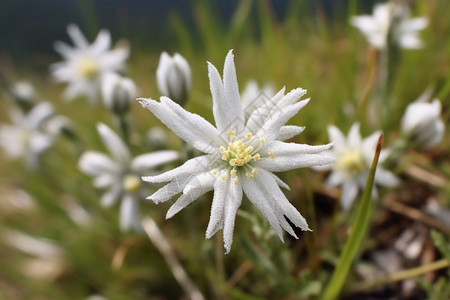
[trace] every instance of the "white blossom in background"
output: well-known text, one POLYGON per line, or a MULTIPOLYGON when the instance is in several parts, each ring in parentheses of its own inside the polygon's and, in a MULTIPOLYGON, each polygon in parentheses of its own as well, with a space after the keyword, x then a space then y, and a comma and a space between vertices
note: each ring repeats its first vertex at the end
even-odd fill
POLYGON ((260 88, 258 84, 255 80, 251 80, 247 82, 244 90, 241 94, 241 101, 245 116, 247 117, 257 108, 262 106, 265 102, 270 101, 276 92, 272 85, 267 84, 260 88))
POLYGON ((21 271, 26 275, 41 280, 55 280, 63 274, 66 267, 65 260, 65 254, 62 248, 54 241, 47 239, 34 237, 22 232, 11 230, 6 230, 2 232, 2 239, 7 245, 31 256, 18 266, 21 271))
POLYGON ((134 83, 131 79, 123 77, 117 74, 113 73, 108 73, 103 77, 101 89, 102 93, 102 98, 106 107, 111 111, 117 114, 123 114, 129 111, 131 102, 135 100, 136 96, 136 87, 134 83))
POLYGON ((108 189, 101 198, 101 204, 105 207, 109 207, 120 201, 120 227, 124 232, 133 229, 137 231, 141 230, 139 215, 139 199, 145 196, 146 191, 141 183, 141 176, 149 173, 151 169, 159 166, 165 163, 178 159, 179 154, 175 151, 158 151, 137 156, 133 158, 130 153, 128 148, 118 135, 106 125, 101 123, 96 126, 103 143, 109 152, 110 156, 96 151, 88 151, 83 154, 79 161, 79 168, 85 173, 94 177, 93 184, 96 188, 108 189))
POLYGON ((9 158, 14 159, 23 158, 29 168, 36 169, 39 164, 39 156, 51 147, 54 141, 54 135, 45 130, 45 124, 50 120, 54 113, 54 107, 48 102, 42 102, 35 106, 26 114, 19 110, 11 110, 11 120, 12 124, 0 124, 0 146, 9 158))
MULTIPOLYGON (((329 186, 341 186, 342 190, 340 199, 341 205, 344 210, 348 210, 357 196, 359 191, 365 188, 369 172, 371 167, 380 133, 376 132, 363 140, 360 134, 360 126, 356 122, 351 128, 346 138, 337 127, 330 125, 328 131, 330 140, 335 142, 333 150, 323 153, 335 158, 336 162, 332 166, 322 167, 318 169, 325 170, 332 170, 326 182, 329 186)), ((389 171, 380 166, 386 159, 390 151, 386 149, 381 151, 375 175, 374 186, 372 193, 373 197, 377 197, 377 190, 375 185, 390 187, 394 187, 400 182, 395 175, 389 171)))
POLYGON ((428 23, 427 19, 423 17, 417 18, 409 18, 409 14, 408 7, 405 5, 397 4, 393 2, 387 2, 382 4, 376 4, 373 10, 373 15, 369 15, 355 16, 351 18, 351 24, 360 30, 365 36, 370 44, 376 48, 381 50, 387 48, 389 35, 391 35, 392 41, 401 48, 410 49, 416 49, 421 48, 422 43, 418 35, 418 32, 426 27, 428 23))
POLYGON ((161 94, 170 98, 179 104, 183 105, 187 99, 191 89, 192 79, 191 70, 188 62, 184 57, 177 53, 172 56, 165 52, 162 52, 156 73, 157 85, 161 94))
POLYGON ((284 96, 284 88, 269 101, 255 111, 246 119, 241 104, 233 55, 231 51, 226 56, 222 80, 216 68, 212 64, 208 64, 210 84, 212 95, 215 127, 200 116, 189 112, 167 97, 161 97, 160 102, 150 99, 138 98, 143 106, 147 108, 167 126, 186 142, 206 154, 189 160, 179 167, 160 175, 143 177, 144 181, 152 183, 169 182, 163 187, 147 198, 157 203, 166 202, 179 193, 183 193, 168 211, 166 217, 170 218, 206 192, 214 190, 210 218, 205 237, 210 238, 219 230, 223 229, 224 246, 228 254, 231 248, 236 213, 241 204, 243 193, 261 211, 282 241, 282 227, 294 237, 297 237, 287 219, 303 230, 310 230, 306 221, 281 191, 280 187, 289 189, 287 185, 271 172, 281 172, 297 168, 324 165, 333 162, 332 158, 319 154, 322 150, 330 149, 331 144, 316 146, 292 143, 285 143, 281 141, 298 133, 301 127, 283 125, 307 104, 309 100, 297 101, 305 94, 305 90, 298 88, 284 96))
POLYGON ((103 75, 110 72, 116 72, 122 70, 126 59, 128 58, 129 52, 128 48, 124 47, 118 48, 111 50, 111 38, 110 33, 106 30, 101 30, 91 45, 77 26, 71 23, 67 29, 68 33, 74 44, 74 47, 70 46, 63 42, 59 41, 55 43, 55 49, 65 60, 51 65, 51 71, 53 76, 56 81, 69 83, 63 95, 67 100, 71 100, 79 96, 85 96, 93 103, 97 102, 100 95, 100 86, 103 75))
POLYGON ((401 121, 401 128, 403 133, 409 136, 416 145, 423 149, 429 149, 433 147, 443 140, 445 129, 444 123, 440 117, 441 113, 441 104, 439 100, 435 99, 431 103, 425 102, 414 102, 408 105, 401 121))
POLYGON ((17 81, 11 88, 11 94, 14 100, 18 102, 19 104, 23 104, 27 106, 32 106, 35 101, 36 101, 37 95, 36 91, 34 87, 30 82, 26 81, 17 81))

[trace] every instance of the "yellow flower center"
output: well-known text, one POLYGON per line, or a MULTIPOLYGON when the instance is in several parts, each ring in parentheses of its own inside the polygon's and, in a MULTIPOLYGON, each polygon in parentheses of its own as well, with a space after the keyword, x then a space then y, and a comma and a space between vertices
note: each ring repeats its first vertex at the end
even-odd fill
POLYGON ((350 150, 352 151, 347 150, 342 153, 337 159, 335 166, 336 169, 342 169, 346 170, 349 175, 353 175, 362 172, 367 169, 363 158, 360 151, 356 150, 350 150))
MULTIPOLYGON (((219 148, 222 153, 222 160, 227 162, 232 168, 230 174, 233 178, 236 185, 238 182, 237 171, 239 167, 246 170, 245 174, 248 178, 252 179, 258 172, 257 168, 253 168, 249 163, 253 160, 256 161, 260 159, 260 154, 256 153, 264 142, 263 138, 259 138, 259 145, 256 150, 251 144, 255 144, 255 139, 253 139, 253 135, 250 132, 245 135, 246 139, 244 142, 239 139, 231 129, 228 133, 230 140, 228 144, 228 149, 223 146, 219 148)), ((226 179, 228 174, 225 172, 221 173, 221 177, 224 181, 226 179)), ((217 174, 217 170, 213 170, 213 174, 217 174)))
POLYGON ((97 61, 91 58, 82 58, 78 63, 76 67, 77 68, 77 72, 83 77, 88 79, 92 79, 96 77, 98 73, 99 69, 99 66, 97 61))
POLYGON ((126 174, 123 180, 123 187, 125 191, 131 193, 135 192, 140 188, 141 184, 141 179, 136 175, 132 174, 128 174, 127 176, 126 174))

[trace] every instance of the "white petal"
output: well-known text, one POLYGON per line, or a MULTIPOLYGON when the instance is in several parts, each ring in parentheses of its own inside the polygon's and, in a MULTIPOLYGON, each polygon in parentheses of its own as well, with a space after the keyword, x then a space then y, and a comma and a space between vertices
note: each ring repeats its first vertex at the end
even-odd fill
POLYGON ((67 30, 69 35, 74 43, 77 47, 78 48, 85 48, 88 46, 88 42, 87 40, 79 28, 79 27, 73 24, 69 24, 67 30))
POLYGON ((334 125, 330 125, 329 127, 328 125, 328 132, 330 141, 336 142, 335 143, 335 149, 338 149, 342 147, 346 147, 347 143, 346 139, 342 132, 335 126, 334 125))
MULTIPOLYGON (((281 212, 295 225, 303 230, 310 230, 304 218, 292 204, 288 200, 282 192, 278 186, 277 182, 271 177, 269 172, 262 170, 254 177, 254 181, 258 181, 260 186, 269 198, 272 203, 280 208, 281 212)), ((292 235, 295 236, 295 234, 292 235)))
POLYGON ((141 229, 139 213, 139 207, 138 200, 134 196, 129 194, 125 194, 121 202, 120 213, 120 227, 122 231, 128 231, 132 229, 139 232, 141 229))
POLYGON ((275 156, 275 159, 267 158, 262 158, 253 164, 255 167, 267 170, 273 172, 281 172, 294 169, 305 167, 309 167, 327 165, 332 163, 336 160, 334 158, 329 156, 317 154, 301 154, 302 155, 275 156))
POLYGON ((191 70, 189 64, 185 58, 179 54, 175 52, 173 59, 175 64, 180 70, 183 75, 184 83, 185 81, 185 88, 188 92, 189 91, 191 87, 192 82, 191 84, 192 79, 191 70))
POLYGON ((159 90, 162 95, 168 96, 169 94, 169 89, 167 85, 167 81, 166 78, 168 71, 172 64, 172 60, 168 53, 166 52, 162 52, 160 56, 160 58, 156 73, 157 85, 159 90))
POLYGON ((215 153, 222 143, 222 142, 219 138, 219 132, 210 123, 200 116, 187 111, 167 97, 161 97, 161 102, 159 103, 153 100, 141 98, 138 99, 144 107, 146 107, 170 129, 180 137, 195 148, 203 152, 210 153, 215 153))
POLYGON ((117 179, 118 174, 114 173, 103 173, 100 175, 96 176, 93 180, 93 186, 97 188, 105 188, 117 183, 118 181, 118 177, 117 179))
POLYGON ((147 182, 154 183, 168 182, 180 176, 194 174, 202 172, 212 168, 210 166, 212 158, 209 154, 191 159, 187 161, 182 165, 176 168, 159 175, 153 176, 143 176, 142 179, 147 182))
MULTIPOLYGON (((234 61, 234 56, 231 49, 227 55, 225 59, 223 74, 224 94, 225 98, 223 99, 226 103, 221 103, 221 108, 224 109, 225 108, 226 113, 221 112, 225 114, 225 118, 226 122, 225 126, 229 126, 236 123, 237 128, 233 126, 238 132, 243 129, 244 121, 244 117, 240 101, 240 97, 234 61)), ((223 127, 222 130, 226 130, 230 127, 223 127)))
POLYGON ((428 21, 426 18, 422 17, 418 18, 415 18, 404 20, 401 25, 402 27, 401 29, 403 34, 406 33, 410 32, 414 32, 422 30, 427 27, 428 23, 428 21))
POLYGON ((371 16, 356 16, 351 18, 350 22, 353 26, 357 27, 360 31, 366 34, 370 34, 375 31, 377 30, 378 25, 375 21, 371 16))
POLYGON ((348 180, 343 183, 340 200, 341 200, 341 204, 342 208, 344 211, 348 211, 355 199, 358 193, 358 186, 355 182, 351 180, 348 180))
POLYGON ((333 171, 328 177, 326 181, 326 184, 330 186, 338 186, 342 184, 345 180, 345 178, 342 173, 337 171, 333 171))
POLYGON ((101 205, 104 207, 110 207, 116 203, 119 199, 122 193, 122 192, 121 188, 117 187, 113 187, 102 195, 101 200, 101 205))
MULTIPOLYGON (((178 198, 176 202, 171 206, 166 215, 166 218, 169 219, 181 210, 190 204, 202 195, 207 192, 213 189, 215 178, 211 173, 207 172, 209 174, 205 174, 205 176, 201 177, 201 182, 198 182, 198 185, 191 184, 192 188, 189 188, 188 191, 178 198)), ((190 182, 193 180, 191 178, 190 182)))
POLYGON ((69 59, 75 56, 77 52, 76 51, 75 49, 63 42, 59 41, 56 41, 54 45, 55 50, 60 54, 66 59, 69 59))
POLYGON ((106 173, 116 173, 120 172, 120 167, 113 161, 109 157, 102 153, 91 151, 86 151, 81 157, 78 164, 81 171, 82 171, 89 175, 96 176, 106 173))
POLYGON ((118 71, 122 70, 124 66, 125 60, 128 58, 129 54, 129 49, 125 47, 120 47, 122 48, 117 48, 107 52, 103 53, 99 58, 99 63, 103 72, 118 71))
POLYGON ((130 161, 131 157, 130 153, 127 147, 122 140, 113 130, 103 123, 97 124, 97 129, 103 142, 105 146, 111 154, 114 159, 123 165, 127 165, 130 161))
POLYGON ((293 143, 289 143, 278 141, 271 141, 264 145, 262 152, 271 151, 275 156, 283 156, 303 154, 316 154, 329 149, 335 144, 331 143, 322 145, 312 145, 293 143))
POLYGON ((305 127, 296 126, 292 125, 288 125, 286 126, 282 126, 279 131, 277 138, 278 140, 283 141, 290 139, 304 131, 305 127))
POLYGON ((369 165, 372 163, 376 149, 379 138, 381 134, 381 132, 380 131, 376 131, 368 137, 366 138, 362 141, 361 150, 364 157, 369 165))
POLYGON ((206 232, 206 238, 208 239, 212 237, 217 231, 223 228, 224 221, 224 217, 225 205, 229 192, 230 177, 229 175, 225 181, 219 178, 215 180, 214 187, 214 194, 211 206, 210 218, 206 232))
POLYGON ((362 142, 362 139, 360 133, 360 124, 358 123, 354 123, 350 129, 348 134, 347 141, 348 146, 352 149, 359 148, 362 142))
POLYGON ((398 178, 391 172, 380 167, 377 167, 375 175, 375 183, 381 186, 389 187, 393 187, 397 186, 400 182, 398 178))
POLYGON ((27 116, 27 124, 29 128, 34 130, 38 128, 37 127, 41 125, 41 123, 50 117, 54 114, 54 108, 52 104, 48 102, 42 102, 35 106, 34 106, 27 116))
POLYGON ((233 239, 233 235, 235 220, 236 215, 237 211, 241 204, 243 195, 243 191, 240 183, 236 184, 231 179, 228 184, 229 184, 227 201, 226 203, 224 217, 223 234, 224 246, 226 250, 226 254, 230 252, 233 239))
POLYGON ((178 159, 179 158, 179 154, 177 151, 167 150, 165 151, 158 151, 137 156, 132 160, 131 167, 132 170, 138 173, 140 173, 146 170, 178 159))
POLYGON ((279 186, 287 190, 290 190, 290 187, 283 181, 277 176, 274 174, 270 172, 267 172, 277 183, 279 186))
POLYGON ((151 200, 156 204, 164 202, 169 200, 176 195, 182 192, 186 185, 191 179, 193 176, 188 174, 184 174, 186 175, 179 176, 172 181, 167 184, 151 195, 146 198, 146 199, 151 200))
POLYGON ((208 62, 208 72, 210 81, 210 85, 213 101, 213 113, 217 128, 220 132, 224 132, 231 130, 238 132, 243 128, 244 122, 244 117, 240 100, 232 52, 230 51, 226 58, 224 68, 224 79, 223 84, 217 69, 212 64, 208 62))
POLYGON ((90 46, 90 51, 95 55, 100 55, 107 51, 111 46, 111 37, 109 31, 105 30, 101 30, 98 34, 95 40, 90 46))
POLYGON ((268 221, 271 226, 282 241, 283 241, 282 231, 277 217, 274 210, 266 198, 266 195, 262 191, 260 186, 252 179, 250 179, 245 176, 240 176, 243 178, 240 178, 243 190, 247 197, 263 215, 268 221))

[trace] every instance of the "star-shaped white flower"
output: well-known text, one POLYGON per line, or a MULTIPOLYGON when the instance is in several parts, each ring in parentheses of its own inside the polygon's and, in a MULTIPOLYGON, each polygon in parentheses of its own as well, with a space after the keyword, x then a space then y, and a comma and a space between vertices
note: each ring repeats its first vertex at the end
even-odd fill
POLYGON ((79 168, 85 173, 94 177, 93 185, 98 188, 108 188, 107 192, 102 195, 101 204, 105 207, 109 207, 115 204, 119 199, 121 200, 120 215, 120 226, 123 231, 133 229, 139 232, 141 228, 139 217, 139 199, 145 196, 146 191, 141 183, 141 176, 148 173, 151 169, 165 163, 178 159, 179 155, 176 151, 159 151, 145 154, 132 158, 128 148, 116 133, 115 134, 106 124, 99 123, 97 129, 104 144, 111 156, 95 151, 88 151, 83 154, 79 161, 79 168))
POLYGON ((205 236, 209 238, 222 228, 226 253, 231 249, 236 212, 240 205, 244 192, 248 198, 267 219, 282 241, 282 227, 294 237, 297 237, 287 220, 303 230, 310 230, 304 218, 288 200, 279 187, 289 187, 271 172, 280 172, 298 168, 330 164, 334 159, 318 153, 330 148, 332 144, 316 146, 292 143, 285 143, 281 141, 295 135, 304 128, 283 125, 310 101, 309 100, 297 101, 307 92, 299 87, 284 96, 284 88, 262 106, 254 110, 246 120, 241 104, 232 51, 230 51, 225 60, 223 82, 215 66, 209 63, 208 67, 213 103, 213 111, 216 128, 200 116, 187 111, 167 97, 161 97, 159 102, 149 99, 140 98, 139 101, 181 138, 206 154, 189 160, 179 167, 160 175, 143 177, 144 181, 152 183, 168 182, 169 183, 147 198, 157 203, 165 202, 181 192, 182 194, 169 210, 166 217, 170 218, 206 192, 214 190, 210 219, 205 236))
POLYGON ((383 4, 378 4, 374 7, 372 16, 369 15, 355 16, 351 18, 351 24, 359 29, 366 37, 369 43, 378 49, 386 49, 389 34, 392 34, 392 40, 402 48, 409 49, 416 49, 422 47, 422 42, 418 36, 418 32, 426 27, 428 23, 427 19, 422 17, 418 18, 408 18, 409 13, 406 6, 388 2, 383 4))
POLYGON ((60 53, 65 60, 61 62, 55 63, 51 66, 51 73, 57 82, 67 82, 68 86, 64 92, 64 96, 67 100, 71 100, 79 96, 85 96, 94 103, 98 101, 101 81, 103 75, 109 72, 117 72, 124 68, 124 63, 128 56, 129 52, 127 48, 123 47, 110 50, 111 44, 111 37, 109 32, 105 30, 101 30, 92 44, 89 44, 84 35, 76 25, 70 24, 67 29, 69 35, 73 41, 74 47, 69 46, 65 43, 59 41, 55 43, 55 50, 60 53))
POLYGON ((42 102, 35 106, 26 114, 19 110, 12 110, 11 115, 12 124, 4 124, 0 125, 0 145, 4 150, 7 156, 13 159, 24 158, 27 166, 32 169, 37 169, 40 155, 46 151, 53 143, 54 139, 54 135, 46 130, 46 124, 52 117, 54 113, 54 107, 48 102, 42 102))
MULTIPOLYGON (((328 127, 329 139, 335 142, 334 149, 323 153, 336 158, 336 162, 332 166, 320 167, 321 170, 331 169, 332 171, 327 180, 327 184, 331 186, 342 186, 341 199, 341 205, 344 210, 348 210, 351 206, 358 193, 359 188, 364 190, 375 152, 380 132, 376 132, 363 140, 360 134, 359 124, 355 123, 351 128, 346 138, 339 129, 332 125, 328 127)), ((396 186, 400 182, 393 173, 381 167, 381 165, 386 159, 390 151, 386 149, 381 151, 375 175, 374 183, 381 186, 392 187, 396 186)), ((377 191, 374 184, 373 197, 377 197, 377 191)))

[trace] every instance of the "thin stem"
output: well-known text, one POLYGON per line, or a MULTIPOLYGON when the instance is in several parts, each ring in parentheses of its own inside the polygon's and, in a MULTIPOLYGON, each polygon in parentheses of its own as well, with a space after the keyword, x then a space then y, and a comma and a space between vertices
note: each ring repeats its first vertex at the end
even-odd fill
POLYGON ((157 249, 158 249, 168 265, 172 273, 189 298, 193 300, 204 300, 204 297, 191 280, 179 262, 172 248, 158 227, 155 221, 151 218, 145 218, 142 222, 142 226, 144 230, 157 249))
POLYGON ((359 292, 363 291, 368 290, 376 286, 387 284, 412 278, 431 272, 441 269, 450 267, 450 262, 446 259, 442 259, 426 265, 425 265, 410 269, 397 272, 387 276, 371 281, 362 284, 356 285, 352 288, 350 288, 350 292, 359 292))

